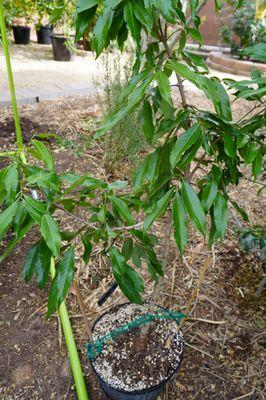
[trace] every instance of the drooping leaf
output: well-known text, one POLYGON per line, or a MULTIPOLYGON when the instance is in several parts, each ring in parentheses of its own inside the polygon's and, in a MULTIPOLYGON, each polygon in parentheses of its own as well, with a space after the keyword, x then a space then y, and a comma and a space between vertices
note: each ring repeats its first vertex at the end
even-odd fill
POLYGON ((134 11, 134 4, 129 1, 125 3, 124 10, 124 18, 129 29, 135 42, 140 49, 140 39, 141 39, 140 35, 141 29, 141 25, 139 21, 136 17, 134 11))
POLYGON ((211 207, 217 195, 218 189, 218 185, 216 181, 214 180, 213 180, 209 182, 208 181, 204 188, 202 194, 201 199, 201 203, 205 211, 208 211, 211 207))
POLYGON ((224 142, 225 146, 225 151, 228 156, 234 158, 236 154, 236 144, 233 140, 229 133, 224 132, 223 135, 224 142))
POLYGON ((136 17, 142 25, 143 25, 149 30, 147 31, 151 31, 153 26, 153 18, 152 9, 148 7, 143 7, 143 3, 142 0, 134 0, 134 8, 133 6, 134 13, 136 17))
POLYGON ((152 108, 148 100, 146 98, 143 103, 143 105, 141 115, 141 119, 143 131, 148 142, 149 143, 151 144, 154 136, 154 132, 153 115, 152 108))
POLYGON ((99 56, 105 47, 107 42, 107 40, 108 32, 112 23, 114 12, 111 8, 105 8, 101 15, 98 18, 95 26, 93 32, 93 44, 96 51, 97 56, 99 56))
POLYGON ((74 249, 71 245, 68 249, 63 256, 62 260, 60 262, 56 271, 56 274, 53 280, 50 291, 48 301, 47 313, 46 316, 49 317, 60 305, 65 298, 67 294, 74 277, 74 264, 75 266, 74 257, 74 249))
POLYGON ((121 216, 122 218, 127 224, 132 225, 134 224, 134 219, 126 203, 121 199, 115 196, 110 196, 110 200, 112 204, 121 216))
POLYGON ((188 29, 190 37, 195 41, 196 41, 200 44, 203 44, 203 40, 201 34, 198 29, 192 28, 190 28, 188 29))
POLYGON ((7 204, 11 204, 14 200, 18 189, 19 179, 18 170, 16 165, 10 165, 5 169, 4 184, 6 191, 6 200, 7 204))
POLYGON ((16 201, 7 207, 0 215, 0 239, 1 241, 3 237, 7 231, 12 222, 17 210, 18 202, 16 201))
POLYGON ((263 157, 261 152, 259 151, 257 151, 257 153, 253 161, 252 162, 252 171, 255 181, 261 173, 262 171, 263 161, 263 157))
POLYGON ((158 71, 155 76, 155 78, 157 82, 160 93, 163 99, 172 106, 172 99, 170 87, 169 79, 167 75, 164 71, 158 71))
POLYGON ((200 124, 196 124, 187 130, 179 136, 175 144, 171 153, 170 159, 172 167, 175 168, 176 165, 179 160, 186 150, 188 150, 191 146, 195 144, 201 134, 201 128, 200 124))
POLYGON ((166 0, 162 1, 160 0, 152 0, 152 2, 157 9, 161 12, 166 21, 171 23, 174 24, 176 23, 177 15, 175 10, 173 6, 173 4, 171 0, 166 0))
POLYGON ((80 13, 87 10, 92 8, 98 5, 99 1, 97 0, 78 0, 77 5, 77 12, 80 13))
POLYGON ((144 230, 146 231, 151 227, 155 220, 159 218, 165 211, 173 195, 173 189, 171 189, 163 195, 164 196, 160 198, 155 205, 147 215, 144 222, 144 230))
POLYGON ((38 286, 41 288, 44 288, 46 284, 49 272, 50 266, 50 262, 52 253, 51 252, 44 241, 42 239, 40 242, 31 248, 29 250, 26 255, 23 267, 23 276, 26 282, 28 282, 31 280, 33 273, 36 273, 38 286))
POLYGON ((87 235, 83 235, 82 238, 82 240, 84 248, 83 259, 86 265, 87 263, 88 265, 89 260, 92 250, 92 245, 90 239, 87 235))
POLYGON ((217 233, 219 237, 224 238, 226 232, 228 217, 227 201, 225 197, 220 193, 218 193, 214 205, 214 220, 216 228, 217 233))
POLYGON ((180 251, 182 255, 183 253, 188 241, 188 233, 187 218, 184 206, 180 195, 177 191, 174 199, 173 202, 173 208, 172 213, 174 229, 174 234, 175 240, 180 251))
POLYGON ((126 261, 127 261, 131 258, 133 250, 133 242, 132 238, 127 238, 123 245, 122 249, 122 253, 126 261))
POLYGON ((49 247, 52 252, 54 256, 58 257, 60 254, 61 239, 60 234, 57 223, 55 221, 52 217, 52 216, 48 214, 44 214, 42 217, 40 230, 43 237, 48 247, 49 247))
POLYGON ((38 200, 33 199, 32 197, 26 196, 25 195, 24 201, 23 203, 25 208, 30 215, 33 219, 35 221, 40 225, 41 223, 42 216, 46 213, 47 209, 47 206, 43 203, 38 200))
POLYGON ((206 219, 205 214, 197 194, 189 183, 184 181, 182 184, 181 191, 182 200, 186 210, 192 222, 197 229, 205 236, 206 230, 206 219))

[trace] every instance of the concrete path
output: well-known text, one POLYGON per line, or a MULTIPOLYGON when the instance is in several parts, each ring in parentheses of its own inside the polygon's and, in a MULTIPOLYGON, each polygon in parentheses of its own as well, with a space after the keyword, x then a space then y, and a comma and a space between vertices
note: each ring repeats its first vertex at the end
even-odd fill
MULTIPOLYGON (((104 68, 102 58, 95 60, 94 54, 88 52, 83 56, 76 55, 73 61, 69 62, 62 62, 54 61, 53 59, 51 46, 40 45, 33 42, 29 46, 17 45, 10 45, 11 58, 18 103, 30 103, 35 102, 37 97, 40 100, 51 99, 73 95, 86 95, 95 92, 96 88, 94 83, 96 78, 104 74, 104 68)), ((2 49, 0 47, 0 104, 5 105, 10 102, 8 84, 5 61, 2 49)), ((232 75, 212 70, 211 74, 221 78, 245 79, 245 77, 232 75)), ((191 84, 188 82, 184 85, 191 90, 198 90, 191 84)))

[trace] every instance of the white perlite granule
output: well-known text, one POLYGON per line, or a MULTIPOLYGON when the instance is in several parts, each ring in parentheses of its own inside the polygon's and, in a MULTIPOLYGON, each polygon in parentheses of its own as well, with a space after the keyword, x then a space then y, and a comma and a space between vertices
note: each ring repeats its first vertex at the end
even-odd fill
MULTIPOLYGON (((156 334, 156 339, 158 343, 159 352, 154 354, 141 354, 143 357, 143 371, 137 370, 133 368, 135 355, 139 360, 140 354, 131 351, 136 348, 136 335, 127 336, 126 342, 120 341, 120 346, 118 350, 115 341, 110 340, 104 347, 102 353, 93 360, 93 366, 100 377, 113 388, 123 390, 130 392, 149 388, 159 384, 170 376, 176 369, 180 363, 181 355, 183 351, 183 336, 182 332, 177 330, 177 324, 174 320, 166 319, 157 319, 154 324, 153 333, 156 334), (164 356, 166 357, 171 366, 171 372, 162 370, 158 371, 158 365, 160 365, 164 356), (144 369, 150 371, 149 377, 144 374, 144 369), (123 360, 128 360, 130 356, 130 362, 123 362, 123 360), (119 364, 122 368, 116 368, 119 364), (151 373, 154 370, 156 374, 151 373)), ((93 341, 110 333, 119 327, 134 320, 147 313, 147 307, 130 303, 117 308, 114 313, 112 310, 106 314, 95 324, 93 332, 93 341)))

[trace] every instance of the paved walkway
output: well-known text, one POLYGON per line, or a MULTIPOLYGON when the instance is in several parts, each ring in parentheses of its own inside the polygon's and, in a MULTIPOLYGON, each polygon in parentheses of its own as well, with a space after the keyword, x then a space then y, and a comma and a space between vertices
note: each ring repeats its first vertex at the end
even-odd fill
MULTIPOLYGON (((74 61, 68 62, 62 62, 54 61, 53 59, 51 46, 40 45, 32 43, 27 46, 10 45, 10 50, 18 103, 24 103, 35 102, 37 97, 41 100, 50 99, 73 95, 83 95, 95 92, 95 79, 104 73, 104 66, 101 57, 96 61, 93 54, 88 52, 83 56, 75 56, 74 61)), ((8 85, 5 61, 2 48, 0 48, 0 104, 4 105, 10 103, 8 85)), ((212 70, 212 74, 221 78, 229 77, 238 80, 246 77, 231 75, 212 70)), ((193 90, 198 90, 187 81, 186 86, 193 90)))

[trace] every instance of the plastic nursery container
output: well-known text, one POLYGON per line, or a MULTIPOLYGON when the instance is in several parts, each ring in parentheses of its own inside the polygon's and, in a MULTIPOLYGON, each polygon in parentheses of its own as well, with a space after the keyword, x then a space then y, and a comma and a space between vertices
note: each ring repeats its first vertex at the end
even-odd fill
MULTIPOLYGON (((156 400, 162 392, 166 385, 178 371, 182 362, 182 358, 183 354, 181 353, 180 362, 173 373, 166 379, 159 384, 146 389, 133 391, 130 392, 113 388, 101 378, 95 369, 91 360, 90 361, 92 368, 94 371, 102 388, 108 397, 113 400, 156 400)), ((93 330, 95 326, 102 318, 102 317, 108 313, 108 310, 98 318, 94 323, 92 329, 93 330)), ((120 305, 121 307, 129 303, 125 303, 120 305)), ((178 327, 178 322, 177 325, 178 327)))
POLYGON ((68 38, 62 35, 54 34, 50 35, 52 43, 54 60, 59 61, 71 61, 73 53, 71 51, 66 45, 68 38))
POLYGON ((48 25, 44 26, 40 26, 39 28, 36 28, 37 37, 37 41, 39 44, 43 44, 48 45, 52 43, 51 41, 51 37, 50 36, 52 31, 52 27, 48 25))
POLYGON ((26 45, 30 43, 30 32, 31 28, 27 26, 12 26, 15 44, 19 44, 26 45))

